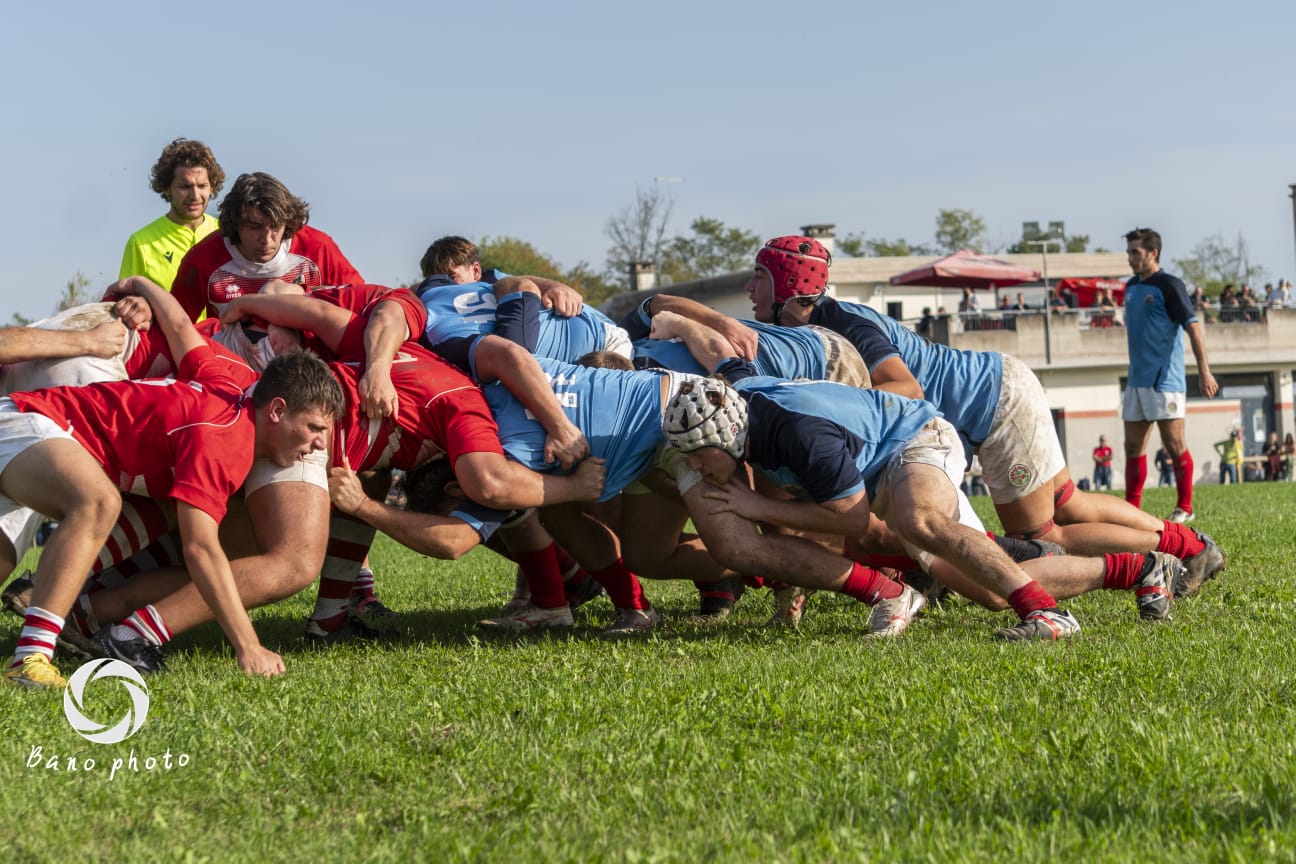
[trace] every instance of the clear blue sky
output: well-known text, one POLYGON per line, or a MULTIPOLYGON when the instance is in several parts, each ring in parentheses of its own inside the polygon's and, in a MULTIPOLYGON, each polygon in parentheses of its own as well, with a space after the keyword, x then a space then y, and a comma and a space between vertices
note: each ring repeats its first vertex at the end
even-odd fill
POLYGON ((1296 3, 1254 2, 924 3, 715 4, 704 1, 633 4, 440 3, 370 3, 265 4, 26 4, 6 10, 4 23, 0 243, 7 271, 0 317, 46 315, 66 280, 80 269, 100 288, 115 278, 125 237, 166 210, 148 186, 147 172, 164 143, 179 135, 207 141, 229 175, 268 170, 312 204, 312 223, 331 233, 368 280, 387 283, 413 278, 425 244, 444 233, 517 236, 569 267, 583 259, 602 267, 606 252, 605 221, 658 176, 676 176, 674 230, 703 214, 771 237, 810 222, 835 222, 839 232, 930 242, 938 208, 970 208, 986 219, 992 244, 1016 239, 1022 221, 1060 219, 1101 246, 1121 248, 1120 233, 1139 224, 1161 229, 1169 261, 1211 233, 1242 234, 1270 276, 1296 277, 1289 183, 1296 183, 1296 60, 1291 49, 1296 3))

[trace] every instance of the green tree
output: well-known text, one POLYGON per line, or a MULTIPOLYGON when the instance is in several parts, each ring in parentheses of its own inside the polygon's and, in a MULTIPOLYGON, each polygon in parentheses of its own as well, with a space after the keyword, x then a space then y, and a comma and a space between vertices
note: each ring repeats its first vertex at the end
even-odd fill
POLYGON ((588 262, 581 261, 564 274, 563 281, 581 293, 587 303, 597 306, 612 296, 624 290, 625 286, 616 278, 615 274, 596 272, 588 262))
POLYGON ((874 257, 905 257, 919 255, 930 255, 932 250, 922 245, 911 245, 903 237, 892 241, 880 238, 875 240, 870 240, 866 245, 869 256, 874 257))
POLYGON ((531 244, 516 238, 506 236, 497 238, 484 237, 478 242, 479 256, 483 269, 495 268, 512 275, 525 275, 536 276, 563 281, 563 275, 559 266, 548 256, 540 252, 531 244))
POLYGON ((537 250, 531 243, 515 238, 506 236, 497 238, 485 237, 478 243, 480 261, 484 269, 495 268, 512 275, 537 276, 565 283, 581 293, 586 302, 596 306, 622 289, 611 274, 597 272, 588 262, 582 261, 570 269, 565 270, 549 256, 537 250))
POLYGON ((1192 249, 1188 257, 1173 262, 1185 282, 1198 287, 1207 293, 1217 293, 1227 284, 1243 285, 1262 279, 1266 271, 1259 265, 1251 262, 1249 247, 1240 233, 1232 243, 1227 242, 1220 232, 1202 240, 1192 249))
POLYGON ((838 239, 836 244, 838 251, 851 258, 866 257, 903 257, 932 254, 926 246, 909 244, 904 238, 889 240, 882 238, 868 239, 861 233, 853 233, 838 239))
POLYGON ((83 305, 97 299, 89 296, 88 289, 90 285, 90 281, 79 269, 72 279, 68 280, 56 307, 56 312, 60 312, 76 306, 83 305))
POLYGON ((938 250, 947 254, 963 249, 969 249, 978 253, 982 251, 985 243, 986 227, 984 221, 971 210, 957 209, 940 209, 936 218, 935 242, 938 250))
POLYGON ((862 233, 854 232, 837 239, 836 246, 838 253, 847 257, 855 258, 867 256, 866 239, 862 233))
POLYGON ((691 235, 673 237, 662 249, 661 272, 675 282, 680 282, 706 278, 750 268, 754 256, 761 243, 760 235, 737 228, 727 227, 721 220, 699 217, 690 224, 691 235))

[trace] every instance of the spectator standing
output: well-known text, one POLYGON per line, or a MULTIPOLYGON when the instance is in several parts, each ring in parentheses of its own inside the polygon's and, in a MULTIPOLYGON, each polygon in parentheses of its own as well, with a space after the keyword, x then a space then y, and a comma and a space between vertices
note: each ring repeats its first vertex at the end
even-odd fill
POLYGON ((1094 462, 1093 477, 1093 487, 1095 492, 1105 487, 1109 492, 1112 488, 1112 464, 1113 452, 1107 441, 1105 435, 1100 435, 1098 446, 1093 449, 1092 456, 1094 462))
POLYGON ((1219 319, 1222 324, 1241 320, 1240 300, 1232 283, 1224 285, 1219 299, 1220 311, 1219 319))
POLYGON ((1266 285, 1265 305, 1268 308, 1284 308, 1288 303, 1290 298, 1284 295, 1284 290, 1285 284, 1282 279, 1275 283, 1270 283, 1266 285))
POLYGON ((1241 312, 1241 320, 1247 322, 1259 322, 1262 318, 1260 305, 1253 289, 1248 285, 1243 285, 1239 297, 1239 305, 1241 312))
POLYGON ((1173 461, 1163 445, 1157 452, 1155 458, 1155 463, 1159 473, 1159 481, 1158 485, 1162 487, 1175 485, 1173 469, 1174 465, 1173 461))
POLYGON ((1190 296, 1190 300, 1193 306, 1194 312, 1199 314, 1199 317, 1207 323, 1212 323, 1214 319, 1209 312, 1210 300, 1205 294, 1199 286, 1195 286, 1190 296))
POLYGON ((1265 481, 1274 481, 1280 478, 1281 472, 1283 445, 1279 440, 1277 432, 1271 432, 1263 452, 1266 458, 1265 469, 1265 481))
POLYGON ((1215 443, 1214 446, 1220 457, 1219 477, 1222 486, 1229 477, 1232 483, 1238 484, 1243 462, 1243 449, 1239 430, 1233 429, 1230 433, 1229 438, 1215 443))
POLYGON ((916 327, 916 332, 923 337, 930 339, 932 336, 932 326, 935 320, 932 314, 930 307, 924 307, 922 311, 922 317, 916 327))

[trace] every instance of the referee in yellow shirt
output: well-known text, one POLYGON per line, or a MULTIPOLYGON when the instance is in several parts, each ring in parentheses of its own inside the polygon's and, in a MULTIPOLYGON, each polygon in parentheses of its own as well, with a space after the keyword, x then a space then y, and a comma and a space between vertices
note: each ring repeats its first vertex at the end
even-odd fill
POLYGON ((119 277, 145 276, 169 291, 182 258, 197 242, 218 228, 218 220, 205 212, 209 201, 219 193, 226 176, 210 150, 203 142, 178 138, 165 147, 151 171, 151 188, 170 204, 167 213, 132 234, 125 247, 119 277))

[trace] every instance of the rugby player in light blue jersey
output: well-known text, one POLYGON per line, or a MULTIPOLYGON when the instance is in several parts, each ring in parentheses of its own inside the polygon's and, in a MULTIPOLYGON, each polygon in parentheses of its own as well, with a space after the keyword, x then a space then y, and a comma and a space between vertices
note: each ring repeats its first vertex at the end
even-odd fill
MULTIPOLYGON (((422 343, 471 375, 469 355, 477 339, 492 334, 520 346, 530 353, 571 361, 592 351, 614 349, 628 358, 630 354, 629 338, 598 311, 585 306, 579 293, 559 282, 539 277, 511 277, 495 269, 483 271, 476 245, 461 236, 445 236, 431 243, 419 264, 425 281, 416 289, 428 316, 422 343)), ((513 535, 528 533, 530 543, 544 547, 542 552, 519 562, 513 597, 504 605, 504 615, 520 626, 527 626, 522 619, 513 620, 514 612, 533 612, 537 603, 550 603, 554 611, 565 605, 557 594, 532 599, 527 582, 551 583, 551 577, 535 575, 537 570, 557 569, 565 573, 568 594, 577 605, 599 592, 598 584, 560 548, 549 549, 544 530, 532 514, 523 525, 515 525, 513 535), (533 571, 528 581, 525 571, 533 571)), ((558 626, 567 626, 569 619, 555 620, 558 626)), ((538 624, 545 615, 532 616, 538 624)))
MULTIPOLYGON (((705 477, 712 515, 728 514, 793 530, 855 536, 868 531, 871 512, 886 520, 916 561, 943 580, 983 602, 987 592, 1006 600, 1022 621, 997 632, 998 639, 1061 639, 1079 631, 1079 624, 1032 575, 1046 575, 1059 585, 1102 585, 1107 577, 1156 581, 1163 614, 1169 607, 1167 580, 1183 569, 1175 559, 1158 553, 1123 553, 1099 559, 1048 557, 1017 565, 989 538, 959 488, 964 462, 956 432, 928 403, 881 391, 850 388, 828 382, 792 382, 755 375, 751 362, 733 358, 719 364, 720 372, 736 383, 711 378, 671 399, 663 428, 671 444, 685 453, 689 466, 705 477), (741 461, 746 461, 766 482, 792 498, 760 495, 734 478, 741 461)), ((856 563, 839 591, 877 603, 870 627, 876 635, 898 635, 924 605, 922 595, 856 563)), ((742 550, 746 538, 739 535, 732 548, 742 550)), ((724 554, 718 546, 712 551, 723 562, 724 554)))
MULTIPOLYGON (((829 380, 860 387, 869 386, 868 373, 858 353, 846 338, 822 327, 789 328, 743 321, 738 327, 757 341, 752 361, 760 374, 793 379, 829 380)), ((684 341, 647 338, 651 331, 651 297, 622 319, 621 325, 634 340, 636 368, 664 368, 701 375, 711 373, 693 355, 684 341)), ((698 583, 701 618, 725 618, 745 591, 744 579, 733 578, 714 582, 698 583)), ((780 620, 795 617, 804 606, 804 598, 798 599, 797 591, 772 585, 779 611, 775 616, 780 620)))
MULTIPOLYGON (((1072 558, 1036 559, 1021 568, 1043 584, 1044 596, 1035 595, 1033 589, 1018 597, 997 589, 993 580, 1006 578, 1001 566, 1007 558, 997 541, 988 538, 957 486, 962 477, 962 449, 949 423, 939 418, 932 404, 881 391, 850 388, 823 382, 791 382, 756 375, 752 364, 732 356, 730 342, 703 324, 670 312, 659 312, 652 321, 657 338, 683 338, 703 365, 732 380, 749 405, 745 446, 728 452, 731 459, 713 449, 690 456, 690 463, 715 485, 726 487, 734 469, 733 459, 744 458, 766 480, 766 491, 774 487, 817 506, 785 507, 784 502, 764 501, 741 485, 707 493, 708 499, 739 501, 741 515, 789 528, 844 535, 851 551, 860 545, 854 538, 882 528, 880 520, 868 518, 869 510, 883 518, 904 520, 906 527, 893 529, 908 553, 940 580, 989 608, 1000 608, 1006 598, 1025 621, 1007 637, 1057 638, 1050 615, 1027 620, 1051 594, 1067 597, 1101 588, 1134 590, 1141 618, 1160 619, 1170 610, 1169 582, 1181 576, 1182 566, 1174 557, 1160 553, 1122 553, 1079 564, 1072 558), (963 557, 954 567, 932 568, 932 554, 942 557, 952 543, 963 557), (956 512, 958 521, 978 535, 975 545, 966 545, 967 530, 951 534, 949 514, 956 512), (891 492, 896 482, 908 484, 904 506, 895 507, 891 492), (855 525, 842 526, 837 514, 849 505, 859 514, 855 525), (948 482, 929 469, 910 477, 910 462, 943 469, 948 482), (987 558, 985 540, 999 552, 987 558), (944 507, 951 496, 959 507, 928 511, 944 507), (933 532, 943 533, 935 545, 927 535, 933 532)), ((886 592, 874 615, 873 632, 899 634, 922 607, 922 596, 912 589, 884 583, 886 592)), ((682 449, 703 448, 688 435, 682 435, 682 449)))
POLYGON ((580 295, 562 283, 533 276, 509 276, 498 270, 482 271, 474 245, 462 238, 452 237, 435 241, 423 258, 424 281, 415 290, 428 312, 423 344, 465 369, 467 345, 473 337, 493 332, 524 347, 538 356, 573 362, 588 353, 609 350, 631 358, 630 340, 626 333, 606 316, 581 302, 580 295))
MULTIPOLYGON (((771 534, 746 538, 740 555, 730 556, 727 567, 708 554, 712 542, 723 543, 734 533, 725 524, 745 521, 735 516, 712 516, 702 496, 702 476, 691 470, 677 451, 664 447, 663 414, 667 401, 703 379, 671 372, 593 369, 540 359, 560 405, 589 441, 592 455, 604 461, 606 498, 624 490, 621 524, 631 527, 620 536, 625 564, 646 578, 712 581, 747 573, 819 590, 841 590, 853 563, 805 539, 771 534), (690 516, 695 523, 701 541, 681 533, 690 516)), ((485 388, 506 454, 525 465, 542 464, 543 432, 506 390, 492 386, 485 388)), ((617 559, 610 537, 592 528, 577 506, 542 510, 544 525, 583 565, 617 559)))
POLYGON ((1126 484, 1125 497, 1133 506, 1139 506, 1147 472, 1146 449, 1151 426, 1155 422, 1173 465, 1176 479, 1177 506, 1168 519, 1184 524, 1193 520, 1193 461, 1183 434, 1187 391, 1183 341, 1186 333, 1195 357, 1200 393, 1210 400, 1218 393, 1218 384, 1210 370, 1203 331, 1183 281, 1160 268, 1161 234, 1149 228, 1138 228, 1125 234, 1127 258, 1133 273, 1125 288, 1125 318, 1130 365, 1126 388, 1123 395, 1122 417, 1125 427, 1126 484))
MULTIPOLYGON (((758 252, 755 271, 747 286, 756 319, 788 326, 822 325, 848 338, 863 357, 875 388, 931 401, 957 430, 969 453, 979 454, 985 482, 1008 537, 1053 541, 1078 554, 1100 554, 1111 551, 1161 551, 1184 559, 1188 574, 1176 588, 1178 594, 1188 593, 1224 566, 1224 556, 1209 537, 1143 512, 1115 497, 1076 490, 1070 477, 1042 387, 1032 372, 1016 358, 993 352, 961 351, 927 341, 902 324, 866 306, 841 302, 826 296, 829 253, 812 237, 775 237, 758 252)), ((718 314, 688 300, 658 297, 651 308, 676 311, 719 329, 718 314)))

